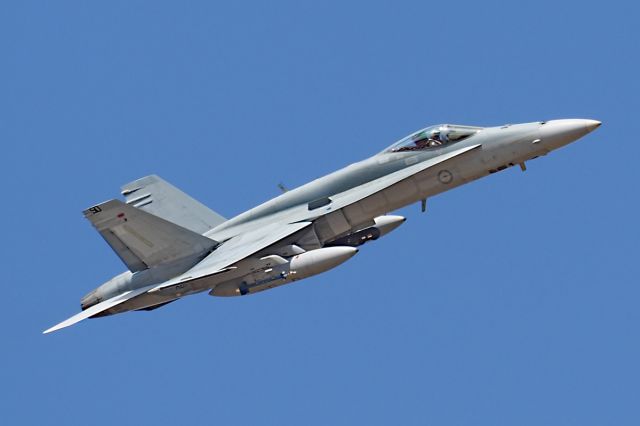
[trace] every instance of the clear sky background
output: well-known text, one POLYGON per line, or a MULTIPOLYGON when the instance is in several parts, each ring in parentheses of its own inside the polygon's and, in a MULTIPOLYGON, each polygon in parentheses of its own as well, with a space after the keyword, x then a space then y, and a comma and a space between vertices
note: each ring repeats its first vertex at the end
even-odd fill
POLYGON ((14 1, 0 5, 0 125, 2 197, 2 349, 0 353, 0 411, 3 424, 72 424, 477 425, 640 425, 638 241, 638 131, 640 56, 639 7, 632 1, 440 2, 162 2, 158 1, 62 2, 14 1), (277 195, 279 181, 292 188, 375 153, 419 127, 445 122, 488 126, 555 118, 595 118, 604 126, 573 145, 529 163, 525 174, 516 167, 431 199, 427 215, 416 204, 400 211, 409 221, 334 271, 251 297, 224 299, 197 294, 158 310, 87 321, 45 337, 40 332, 79 311, 79 298, 125 268, 81 214, 82 209, 118 195, 122 184, 151 173, 158 174, 228 218, 277 195))

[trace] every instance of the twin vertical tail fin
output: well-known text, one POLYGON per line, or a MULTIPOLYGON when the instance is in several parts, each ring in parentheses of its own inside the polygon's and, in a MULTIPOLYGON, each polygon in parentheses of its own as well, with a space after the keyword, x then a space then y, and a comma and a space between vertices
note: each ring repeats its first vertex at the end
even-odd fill
POLYGON ((84 215, 98 231, 131 271, 135 272, 156 266, 173 262, 191 257, 196 258, 203 257, 214 249, 218 242, 186 228, 117 200, 111 200, 85 210, 84 215))
POLYGON ((85 210, 84 214, 130 270, 134 272, 171 262, 208 253, 216 246, 217 242, 201 235, 224 222, 225 218, 216 213, 156 175, 149 175, 122 186, 122 193, 125 197, 126 203, 118 200, 111 200, 85 210))
POLYGON ((125 198, 127 204, 176 224, 197 233, 202 234, 224 222, 226 219, 167 182, 156 175, 150 175, 131 182, 122 187, 122 194, 125 198))
MULTIPOLYGON (((162 265, 177 262, 182 266, 194 265, 216 248, 218 242, 201 235, 226 220, 217 214, 157 176, 153 175, 139 179, 124 186, 122 193, 126 199, 126 203, 115 199, 91 207, 82 212, 131 271, 136 272, 162 265)), ((43 332, 45 333, 55 331, 96 315, 139 296, 154 288, 156 283, 145 287, 129 290, 108 299, 87 307, 83 311, 43 332)))

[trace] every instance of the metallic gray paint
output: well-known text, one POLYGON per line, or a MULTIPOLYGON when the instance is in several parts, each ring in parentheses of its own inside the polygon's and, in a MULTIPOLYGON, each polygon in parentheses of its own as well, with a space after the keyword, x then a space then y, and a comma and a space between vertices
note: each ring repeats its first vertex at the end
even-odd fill
POLYGON ((404 218, 384 214, 404 206, 423 200, 466 183, 517 164, 542 156, 582 137, 600 126, 600 122, 594 120, 568 119, 481 128, 477 128, 478 132, 464 140, 425 150, 394 152, 387 150, 282 194, 227 221, 157 177, 143 178, 125 186, 124 194, 134 202, 143 202, 136 193, 144 184, 175 195, 182 206, 194 206, 198 213, 191 216, 178 211, 172 206, 153 206, 152 213, 160 216, 180 218, 181 223, 193 229, 208 229, 203 235, 222 244, 194 267, 192 257, 132 273, 128 271, 118 275, 84 297, 81 304, 85 314, 79 314, 51 328, 46 333, 65 327, 90 316, 100 316, 156 306, 190 294, 206 291, 213 295, 236 295, 252 293, 294 281, 294 259, 305 258, 304 270, 318 273, 331 268, 351 257, 357 250, 351 247, 388 233, 404 222, 404 218), (224 262, 224 256, 239 252, 248 253, 236 261, 224 262), (285 236, 275 242, 267 239, 275 231, 285 236), (333 246, 331 250, 317 251, 317 256, 310 256, 319 248, 333 246), (314 266, 314 257, 323 260, 314 266), (288 256, 292 249, 298 254, 288 256))

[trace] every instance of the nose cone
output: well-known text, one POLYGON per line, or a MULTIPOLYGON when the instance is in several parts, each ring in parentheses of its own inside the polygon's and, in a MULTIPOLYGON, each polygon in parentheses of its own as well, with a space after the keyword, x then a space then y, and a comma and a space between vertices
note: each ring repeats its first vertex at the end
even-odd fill
POLYGON ((543 144, 550 150, 559 148, 580 138, 594 130, 600 126, 601 122, 595 120, 583 119, 564 119, 560 120, 552 120, 547 122, 540 127, 540 135, 543 144))

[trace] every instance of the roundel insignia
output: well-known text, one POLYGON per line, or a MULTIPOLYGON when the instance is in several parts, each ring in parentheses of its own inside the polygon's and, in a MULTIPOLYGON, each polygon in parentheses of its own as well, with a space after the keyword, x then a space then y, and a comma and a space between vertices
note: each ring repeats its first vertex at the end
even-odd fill
POLYGON ((438 181, 444 184, 450 184, 453 179, 453 175, 450 171, 446 170, 441 170, 438 174, 438 181))

